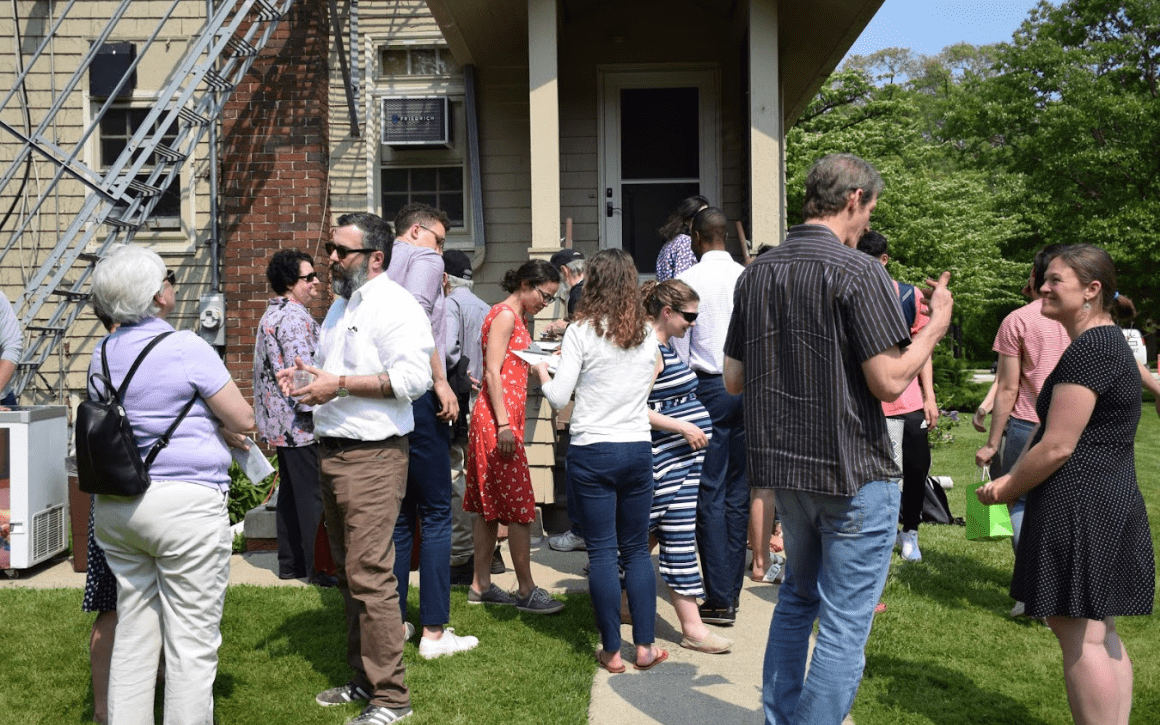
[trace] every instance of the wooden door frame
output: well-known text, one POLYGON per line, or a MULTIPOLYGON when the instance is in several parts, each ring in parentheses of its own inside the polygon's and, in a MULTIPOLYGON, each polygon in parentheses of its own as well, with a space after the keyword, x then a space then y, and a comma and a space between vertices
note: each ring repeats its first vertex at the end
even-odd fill
POLYGON ((623 197, 620 180, 619 137, 619 91, 625 88, 697 87, 699 91, 700 111, 700 157, 699 162, 701 193, 720 207, 722 194, 720 140, 721 119, 720 100, 720 72, 718 64, 665 64, 661 65, 602 65, 597 67, 598 79, 597 110, 598 132, 598 173, 599 185, 597 192, 600 248, 622 248, 619 213, 610 219, 606 213, 606 189, 612 188, 614 206, 619 208, 623 197))

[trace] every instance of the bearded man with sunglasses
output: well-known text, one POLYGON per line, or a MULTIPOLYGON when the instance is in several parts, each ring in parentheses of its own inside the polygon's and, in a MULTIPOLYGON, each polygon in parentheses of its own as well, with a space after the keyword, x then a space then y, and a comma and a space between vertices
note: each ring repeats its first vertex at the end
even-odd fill
POLYGON ((345 600, 348 663, 355 672, 350 682, 317 694, 316 701, 324 707, 369 700, 364 711, 347 725, 381 725, 412 714, 402 657, 405 635, 399 607, 392 533, 406 486, 409 458, 409 437, 416 426, 411 402, 422 397, 432 385, 430 361, 435 345, 428 320, 412 295, 385 274, 392 257, 391 225, 372 213, 354 213, 341 216, 326 251, 330 254, 332 286, 337 296, 321 326, 315 367, 297 361, 296 367, 317 376, 306 388, 293 389, 294 368, 278 372, 280 387, 303 403, 315 406, 314 423, 321 456, 321 487, 331 549, 338 571, 338 587, 345 600))
POLYGON ((336 581, 328 574, 316 572, 314 566, 315 539, 322 513, 318 450, 314 437, 313 408, 281 392, 276 377, 277 371, 294 366, 295 357, 312 365, 320 329, 308 308, 320 295, 320 284, 310 256, 299 250, 280 250, 270 259, 266 271, 267 279, 276 296, 270 300, 259 324, 255 342, 253 384, 257 432, 265 443, 278 451, 279 487, 275 516, 278 548, 278 576, 282 579, 303 578, 322 587, 333 587, 336 581))

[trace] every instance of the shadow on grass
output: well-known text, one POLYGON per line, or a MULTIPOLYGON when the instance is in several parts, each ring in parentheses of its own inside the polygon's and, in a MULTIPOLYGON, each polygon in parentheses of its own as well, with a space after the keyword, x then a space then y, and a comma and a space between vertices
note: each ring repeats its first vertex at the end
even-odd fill
MULTIPOLYGON (((868 655, 859 699, 869 696, 887 711, 893 710, 916 714, 941 725, 973 725, 980 722, 995 725, 1050 725, 1047 721, 1037 718, 1026 705, 1007 696, 979 686, 963 673, 935 661, 924 661, 879 655, 868 655)), ((858 720, 856 706, 853 719, 858 720)))
POLYGON ((917 595, 925 597, 951 609, 980 609, 992 612, 1005 618, 1013 602, 1007 594, 1011 576, 1010 569, 997 567, 968 556, 943 553, 933 549, 923 554, 922 562, 900 564, 896 561, 891 571, 890 577, 917 595))

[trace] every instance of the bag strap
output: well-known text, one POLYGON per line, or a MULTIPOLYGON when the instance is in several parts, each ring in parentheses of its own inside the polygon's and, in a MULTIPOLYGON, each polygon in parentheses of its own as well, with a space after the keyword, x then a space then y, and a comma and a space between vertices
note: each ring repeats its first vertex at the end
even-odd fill
MULTIPOLYGON (((144 462, 147 471, 159 453, 168 446, 170 438, 178 426, 190 411, 199 395, 196 391, 192 398, 184 407, 163 436, 158 439, 152 447, 144 462)), ((119 404, 123 405, 125 391, 131 379, 144 359, 151 350, 165 338, 175 331, 169 331, 160 334, 153 338, 136 358, 119 388, 113 392, 119 404)), ((105 383, 111 386, 111 375, 108 367, 106 349, 108 337, 102 345, 102 366, 105 383)))
POLYGON ((187 403, 169 428, 162 437, 157 440, 151 449, 145 460, 145 466, 147 471, 159 453, 167 446, 172 435, 180 423, 189 412, 198 397, 198 393, 195 392, 191 400, 187 403))
MULTIPOLYGON (((160 334, 151 340, 137 357, 122 382, 121 386, 115 391, 118 401, 123 404, 125 392, 131 379, 149 352, 163 339, 174 333, 174 331, 169 331, 160 334)), ((111 381, 112 377, 108 366, 106 350, 108 341, 107 337, 102 345, 102 370, 104 375, 107 380, 111 381)))

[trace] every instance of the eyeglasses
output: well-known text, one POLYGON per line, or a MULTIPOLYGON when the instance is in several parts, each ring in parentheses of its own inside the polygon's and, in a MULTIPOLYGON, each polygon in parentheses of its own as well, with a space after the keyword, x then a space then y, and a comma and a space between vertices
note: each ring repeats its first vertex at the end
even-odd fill
POLYGON ((337 245, 331 242, 327 242, 324 246, 327 255, 336 254, 340 260, 345 259, 346 256, 353 253, 364 253, 368 254, 381 250, 369 248, 364 248, 352 249, 337 245))
POLYGON ((537 287, 533 288, 540 294, 543 301, 546 304, 551 301, 555 296, 542 290, 537 287))
POLYGON ((167 281, 172 286, 176 286, 176 276, 174 272, 167 269, 165 277, 163 278, 163 282, 167 281))
POLYGON ((416 224, 421 228, 431 233, 435 238, 437 243, 441 248, 445 243, 445 237, 438 234, 428 227, 421 224, 416 224))
POLYGON ((682 310, 673 310, 682 316, 687 322, 691 323, 695 322, 699 315, 699 312, 690 312, 682 310))
MULTIPOLYGON (((300 280, 304 280, 308 282, 313 282, 318 276, 316 272, 312 272, 305 275, 298 276, 297 279, 300 280)), ((339 256, 344 256, 343 254, 339 256)))

